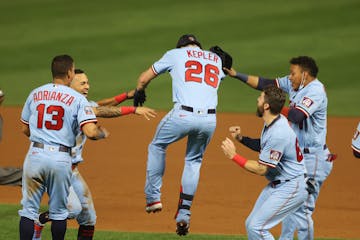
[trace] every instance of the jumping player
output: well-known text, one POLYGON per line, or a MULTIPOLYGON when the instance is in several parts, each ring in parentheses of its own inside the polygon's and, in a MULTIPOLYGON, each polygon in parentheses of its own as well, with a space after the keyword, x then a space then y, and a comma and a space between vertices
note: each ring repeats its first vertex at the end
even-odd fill
MULTIPOLYGON (((82 153, 84 145, 86 141, 86 136, 80 132, 76 138, 76 146, 72 148, 72 165, 71 190, 68 199, 69 218, 76 218, 79 225, 77 240, 89 240, 93 238, 96 220, 96 214, 91 193, 89 188, 79 171, 78 166, 83 160, 82 153), (79 200, 81 204, 77 204, 79 200)), ((89 101, 96 116, 106 118, 113 118, 122 116, 133 113, 135 114, 144 116, 148 120, 156 115, 155 110, 145 107, 135 107, 131 106, 113 107, 124 101, 133 97, 134 90, 123 93, 111 98, 104 99, 97 102, 89 101)), ((75 90, 87 98, 90 87, 88 78, 84 71, 80 69, 75 69, 75 76, 70 86, 75 90)), ((46 216, 47 212, 40 214, 39 221, 35 227, 35 231, 33 240, 37 240, 41 239, 41 235, 42 227, 48 219, 46 216)))
MULTIPOLYGON (((221 146, 226 156, 248 171, 259 175, 263 175, 269 180, 269 184, 265 187, 258 198, 252 211, 246 221, 246 226, 248 239, 274 239, 269 230, 273 227, 281 222, 285 217, 294 212, 301 206, 307 197, 306 186, 304 178, 305 168, 303 161, 303 156, 298 145, 298 141, 294 132, 289 125, 287 119, 279 113, 285 102, 285 93, 280 89, 274 86, 269 86, 262 92, 257 101, 257 116, 262 117, 265 123, 260 139, 255 139, 247 138, 245 145, 259 152, 259 160, 249 160, 242 156, 236 153, 236 149, 234 144, 228 137, 223 141, 221 146)), ((241 142, 244 140, 239 126, 230 127, 230 132, 233 138, 241 142)))
POLYGON ((52 239, 60 240, 64 238, 66 230, 66 220, 68 216, 67 203, 67 197, 69 193, 71 174, 71 147, 74 145, 76 136, 80 129, 89 138, 93 140, 105 138, 108 134, 106 130, 96 125, 97 120, 93 111, 85 97, 69 87, 69 86, 75 75, 73 59, 67 55, 61 55, 53 58, 51 66, 53 79, 53 83, 49 83, 35 89, 30 93, 26 101, 21 114, 22 130, 25 135, 29 136, 31 143, 25 159, 23 168, 22 197, 21 203, 23 207, 18 213, 21 217, 19 227, 21 240, 31 240, 34 232, 34 222, 37 218, 41 199, 45 191, 49 194, 49 217, 52 221, 51 231, 52 233, 52 239))
POLYGON ((353 150, 353 154, 356 158, 360 158, 360 135, 359 137, 360 133, 360 121, 355 132, 352 140, 352 144, 351 146, 353 150))
POLYGON ((297 228, 298 232, 298 238, 301 240, 305 239, 310 240, 314 237, 312 214, 315 208, 315 202, 318 197, 321 186, 332 170, 334 157, 330 152, 326 144, 327 122, 327 109, 328 101, 324 85, 317 79, 318 67, 313 58, 306 56, 301 56, 290 59, 290 75, 283 77, 274 80, 256 76, 249 76, 245 74, 237 72, 233 69, 224 69, 229 75, 242 81, 253 88, 261 90, 268 85, 275 85, 289 94, 290 105, 289 108, 284 108, 282 112, 288 119, 299 140, 299 145, 304 155, 304 161, 308 177, 314 180, 313 193, 309 195, 304 205, 295 213, 287 217, 283 222, 280 240, 293 239, 294 233, 297 228))
POLYGON ((148 148, 148 154, 145 189, 146 199, 146 212, 150 213, 154 213, 162 210, 161 195, 162 178, 165 168, 165 156, 168 145, 185 137, 188 137, 184 168, 182 176, 178 209, 175 217, 177 226, 176 231, 178 235, 185 235, 188 233, 191 213, 190 210, 197 187, 200 175, 200 170, 205 150, 213 135, 216 125, 216 117, 217 95, 218 88, 225 75, 222 69, 222 61, 216 54, 202 49, 201 45, 194 35, 188 34, 180 37, 175 48, 166 52, 161 59, 157 61, 148 69, 141 74, 138 79, 137 90, 140 91, 145 89, 152 79, 156 78, 160 74, 169 72, 172 78, 172 95, 174 106, 172 110, 162 119, 157 128, 153 139, 148 148))

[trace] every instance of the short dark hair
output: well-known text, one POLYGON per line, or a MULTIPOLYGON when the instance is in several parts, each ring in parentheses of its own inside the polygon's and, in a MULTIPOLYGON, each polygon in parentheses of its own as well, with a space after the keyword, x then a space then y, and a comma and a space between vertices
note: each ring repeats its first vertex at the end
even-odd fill
POLYGON ((297 65, 299 65, 303 70, 308 71, 310 75, 316 78, 318 73, 318 67, 314 59, 308 56, 298 56, 300 57, 295 57, 290 60, 290 64, 297 65))
POLYGON ((284 91, 281 89, 273 85, 269 85, 264 88, 264 95, 265 93, 264 99, 264 103, 268 103, 270 107, 270 112, 275 115, 280 113, 284 105, 286 100, 286 96, 284 91))
POLYGON ((193 34, 184 34, 186 35, 182 35, 179 39, 177 43, 176 48, 180 48, 186 46, 190 44, 194 44, 201 48, 202 48, 201 44, 193 34))
POLYGON ((53 78, 64 78, 67 74, 69 70, 73 67, 74 60, 73 59, 71 56, 64 54, 66 55, 59 55, 54 57, 52 61, 51 68, 53 78))
POLYGON ((75 74, 80 74, 85 73, 82 69, 75 69, 75 74))

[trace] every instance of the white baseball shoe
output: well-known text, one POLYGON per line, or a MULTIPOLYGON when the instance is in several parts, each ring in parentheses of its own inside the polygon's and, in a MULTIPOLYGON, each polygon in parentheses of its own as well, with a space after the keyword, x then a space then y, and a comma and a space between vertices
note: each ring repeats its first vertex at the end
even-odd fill
POLYGON ((145 209, 147 213, 154 213, 158 212, 162 210, 162 203, 159 201, 157 202, 150 203, 146 205, 145 209))

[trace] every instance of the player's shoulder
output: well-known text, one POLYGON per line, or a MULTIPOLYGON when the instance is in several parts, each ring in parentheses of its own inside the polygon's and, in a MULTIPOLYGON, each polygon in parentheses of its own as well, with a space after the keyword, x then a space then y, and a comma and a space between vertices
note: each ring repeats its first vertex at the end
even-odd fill
POLYGON ((309 83, 309 85, 305 89, 308 95, 309 94, 320 94, 322 93, 326 95, 325 87, 323 83, 322 83, 317 79, 316 79, 309 83))

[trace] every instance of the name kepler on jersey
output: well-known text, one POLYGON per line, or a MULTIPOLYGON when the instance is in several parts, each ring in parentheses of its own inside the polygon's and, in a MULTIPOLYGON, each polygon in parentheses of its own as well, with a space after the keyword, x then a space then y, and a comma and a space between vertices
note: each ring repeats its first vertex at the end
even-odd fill
POLYGON ((204 58, 202 59, 213 61, 217 63, 219 59, 219 58, 216 54, 209 52, 193 50, 186 50, 188 57, 200 58, 204 58))
POLYGON ((33 98, 34 102, 41 101, 41 100, 54 101, 58 101, 65 104, 69 106, 71 105, 75 98, 75 97, 69 94, 55 91, 48 91, 44 90, 42 91, 36 92, 33 94, 33 98))

